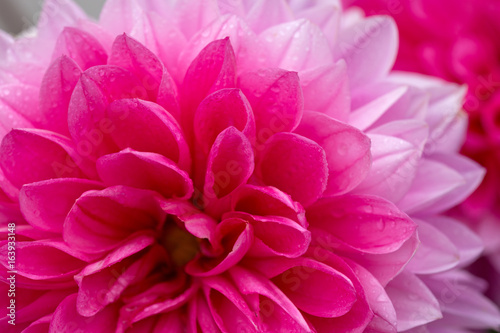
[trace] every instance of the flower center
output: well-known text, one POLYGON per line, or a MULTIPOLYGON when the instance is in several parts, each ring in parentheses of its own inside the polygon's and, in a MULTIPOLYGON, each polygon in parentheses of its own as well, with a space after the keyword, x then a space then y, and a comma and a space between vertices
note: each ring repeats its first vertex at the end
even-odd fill
POLYGON ((174 221, 167 221, 161 241, 161 243, 167 251, 171 259, 173 264, 179 267, 183 267, 196 256, 199 251, 199 246, 198 239, 185 230, 181 229, 174 221))

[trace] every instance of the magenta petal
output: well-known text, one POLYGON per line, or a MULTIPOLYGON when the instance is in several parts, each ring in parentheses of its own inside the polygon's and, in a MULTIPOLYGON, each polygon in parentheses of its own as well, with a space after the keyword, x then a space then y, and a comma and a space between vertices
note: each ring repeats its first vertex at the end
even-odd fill
POLYGON ((167 198, 175 197, 185 199, 191 197, 193 190, 192 182, 187 173, 179 168, 176 164, 164 156, 154 153, 137 152, 130 149, 126 149, 118 153, 102 156, 97 162, 97 170, 101 178, 107 186, 116 185, 124 185, 138 188, 154 190, 161 194, 167 198))
POLYGON ((350 97, 350 89, 346 69, 346 65, 344 61, 340 61, 334 65, 319 67, 302 72, 300 76, 304 99, 304 106, 305 110, 317 111, 325 114, 339 121, 347 122, 349 118, 351 100, 350 97))
POLYGON ((328 265, 309 258, 297 258, 293 259, 277 258, 270 259, 260 259, 252 262, 252 265, 268 278, 301 310, 314 316, 331 318, 342 316, 348 312, 356 301, 356 291, 351 281, 345 275, 334 268, 328 265))
POLYGON ((107 118, 111 120, 112 124, 110 135, 112 139, 120 149, 131 148, 137 151, 151 152, 163 155, 179 165, 182 170, 189 170, 191 161, 189 150, 179 125, 172 115, 167 112, 160 106, 154 103, 137 99, 122 99, 112 102, 106 111, 107 118), (148 132, 148 136, 143 134, 148 132))
MULTIPOLYGON (((78 147, 85 150, 88 155, 98 155, 103 150, 108 151, 114 147, 106 147, 103 136, 111 131, 109 121, 105 119, 105 111, 108 104, 117 99, 132 98, 141 98, 146 99, 148 95, 146 89, 134 74, 122 68, 114 66, 97 66, 89 69, 83 73, 75 88, 70 101, 68 112, 68 125, 70 133, 78 147)), ((122 111, 119 116, 125 116, 122 111)))
POLYGON ((181 124, 184 129, 192 129, 192 125, 195 111, 201 101, 208 95, 218 90, 225 88, 234 88, 236 85, 236 62, 234 52, 230 42, 228 38, 214 41, 207 45, 191 63, 184 78, 181 94, 181 100, 186 109, 181 115, 181 124))
POLYGON ((309 231, 294 221, 282 217, 274 216, 264 217, 256 216, 252 216, 252 224, 255 236, 255 240, 250 250, 248 255, 260 257, 271 256, 277 255, 292 258, 298 257, 304 254, 308 249, 311 239, 311 235, 309 231))
POLYGON ((154 238, 143 235, 133 239, 116 250, 103 259, 88 266, 79 273, 75 278, 79 286, 77 301, 77 310, 79 314, 86 317, 90 317, 96 314, 109 304, 115 302, 126 288, 135 282, 145 278, 148 274, 155 266, 158 260, 165 260, 165 254, 160 251, 151 251, 138 260, 134 262, 129 257, 149 246, 154 242, 154 238))
MULTIPOLYGON (((72 279, 72 276, 82 269, 86 264, 84 260, 89 260, 89 257, 83 256, 73 249, 69 248, 66 244, 60 241, 30 241, 26 242, 18 242, 16 245, 16 269, 19 275, 32 279, 39 280, 43 280, 56 278, 61 279, 72 279)), ((7 253, 7 244, 2 245, 2 252, 7 253)), ((7 256, 2 263, 7 268, 7 256)))
POLYGON ((58 134, 42 130, 13 130, 3 138, 0 148, 0 164, 6 177, 11 181, 13 185, 19 188, 25 184, 53 178, 85 178, 85 175, 79 167, 83 162, 82 158, 76 152, 72 142, 68 139, 58 134))
POLYGON ((159 59, 149 50, 137 41, 125 34, 122 34, 116 38, 113 44, 111 53, 108 64, 118 66, 126 69, 137 76, 146 89, 151 100, 156 100, 163 75, 163 65, 159 59))
POLYGON ((201 257, 189 263, 185 269, 188 274, 195 276, 214 276, 222 273, 239 262, 245 255, 252 245, 254 238, 252 226, 247 222, 238 218, 228 218, 219 223, 216 229, 214 237, 219 246, 227 247, 224 254, 215 259, 201 257))
POLYGON ((95 66, 101 65, 105 65, 108 57, 105 50, 93 36, 86 32, 76 28, 70 27, 65 27, 63 31, 59 36, 53 54, 52 59, 55 59, 63 55, 65 55, 74 60, 83 71, 95 66))
POLYGON ((390 202, 376 196, 345 195, 340 197, 330 197, 321 199, 307 210, 307 218, 312 227, 327 231, 350 247, 366 253, 378 254, 392 252, 400 248, 404 242, 412 236, 417 226, 409 217, 390 202))
POLYGON ((77 64, 72 59, 64 54, 53 62, 45 74, 40 88, 39 101, 39 106, 40 112, 46 120, 45 128, 69 136, 68 123, 68 109, 71 95, 81 75, 81 71, 77 64))
POLYGON ((353 189, 365 178, 369 171, 371 166, 370 140, 367 136, 357 129, 341 122, 335 120, 326 115, 315 112, 305 112, 301 122, 295 132, 312 140, 319 144, 325 151, 328 164, 328 183, 325 191, 325 195, 337 195, 345 193, 353 189))
POLYGON ((322 194, 326 188, 328 177, 328 166, 325 152, 322 147, 313 141, 299 135, 290 133, 279 133, 270 138, 264 146, 263 151, 259 157, 259 161, 257 167, 257 173, 266 184, 277 187, 290 195, 295 200, 306 206, 316 201, 322 194))
POLYGON ((78 331, 83 332, 108 333, 115 331, 118 317, 118 304, 108 306, 105 309, 94 316, 90 317, 84 317, 77 313, 76 303, 77 295, 74 294, 67 297, 59 306, 54 313, 51 322, 49 332, 52 333, 73 333, 78 331))
POLYGON ((78 199, 65 220, 63 230, 63 239, 74 248, 89 253, 98 253, 109 250, 115 247, 122 241, 135 232, 146 229, 153 229, 162 222, 165 216, 155 196, 155 192, 143 190, 122 186, 114 186, 101 191, 89 191, 85 193, 78 199))
POLYGON ((226 196, 248 180, 254 171, 254 158, 251 144, 245 136, 235 128, 231 126, 219 134, 216 139, 208 157, 207 173, 205 179, 205 193, 213 193, 219 198, 226 196))
POLYGON ((398 332, 407 330, 433 321, 442 317, 442 315, 438 301, 433 294, 423 282, 415 275, 408 272, 404 271, 391 281, 385 289, 390 298, 395 308, 397 316, 397 326, 398 332))
POLYGON ((255 137, 255 122, 251 106, 246 98, 239 89, 221 89, 210 95, 201 102, 195 114, 194 123, 194 128, 195 134, 198 144, 202 146, 204 153, 208 153, 217 136, 226 128, 233 126, 251 140, 255 137))
POLYGON ((222 276, 212 276, 204 279, 204 293, 206 298, 213 318, 222 332, 230 332, 232 328, 237 327, 245 331, 253 332, 258 330, 258 319, 256 313, 249 308, 248 304, 232 282, 229 281, 222 276))
POLYGON ((246 184, 248 185, 241 186, 232 196, 232 209, 235 211, 239 211, 262 216, 272 215, 285 217, 300 223, 303 227, 307 227, 307 222, 305 219, 305 212, 301 205, 293 201, 289 195, 273 187, 262 187, 246 184))
POLYGON ((237 287, 244 295, 258 295, 262 300, 259 305, 259 316, 263 326, 260 330, 271 331, 277 331, 285 329, 291 331, 311 332, 311 329, 300 312, 292 302, 288 299, 284 293, 268 280, 262 276, 256 273, 240 267, 236 266, 229 270, 229 273, 237 287))
POLYGON ((19 197, 20 210, 30 225, 40 229, 57 233, 62 232, 65 218, 76 200, 85 192, 91 190, 101 189, 104 187, 99 183, 83 179, 67 178, 53 179, 24 185, 21 190, 19 197))
POLYGON ((239 79, 239 85, 252 106, 255 117, 256 127, 257 142, 262 144, 275 133, 291 131, 296 128, 302 116, 303 110, 303 97, 297 73, 273 68, 269 68, 253 72, 242 74, 239 79))

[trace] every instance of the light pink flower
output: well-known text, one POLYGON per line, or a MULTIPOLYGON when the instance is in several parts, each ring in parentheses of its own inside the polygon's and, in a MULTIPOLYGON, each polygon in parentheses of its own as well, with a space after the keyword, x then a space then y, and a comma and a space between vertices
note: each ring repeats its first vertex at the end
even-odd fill
MULTIPOLYGON (((3 39, 8 48, 1 56, 0 91, 2 221, 17 223, 17 330, 62 332, 220 332, 393 332, 415 328, 441 318, 443 306, 439 304, 439 287, 451 269, 469 263, 483 248, 476 236, 456 221, 438 215, 463 200, 479 183, 484 172, 476 164, 458 154, 466 120, 460 109, 464 88, 419 76, 390 73, 398 47, 395 23, 386 17, 363 19, 344 13, 336 1, 133 1, 111 0, 106 3, 98 24, 87 21, 76 5, 48 0, 35 38, 3 39)), ((478 311, 479 325, 496 325, 495 318, 486 323, 484 311, 478 311)), ((459 304, 485 301, 474 293, 459 304)), ((460 277, 464 284, 473 285, 469 276, 460 277)), ((0 327, 12 330, 5 317, 0 327)))

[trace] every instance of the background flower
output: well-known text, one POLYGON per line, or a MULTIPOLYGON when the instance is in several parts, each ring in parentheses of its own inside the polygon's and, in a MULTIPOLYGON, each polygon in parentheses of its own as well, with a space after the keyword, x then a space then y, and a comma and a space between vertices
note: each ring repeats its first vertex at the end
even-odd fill
MULTIPOLYGON (((324 1, 107 1, 98 24, 89 21, 72 2, 59 3, 48 0, 35 37, 13 40, 5 35, 0 76, 1 135, 0 156, 3 222, 17 221, 18 329, 60 332, 202 331, 391 332, 418 329, 431 322, 428 330, 480 328, 498 325, 498 309, 481 295, 482 282, 460 270, 482 251, 481 241, 458 221, 440 215, 466 198, 482 180, 483 169, 458 153, 467 120, 460 109, 465 88, 421 76, 391 72, 398 46, 396 25, 387 16, 364 19, 351 12, 343 13, 338 2, 324 1), (464 311, 472 305, 479 311, 464 311)), ((7 317, 0 323, 8 330, 7 317)))

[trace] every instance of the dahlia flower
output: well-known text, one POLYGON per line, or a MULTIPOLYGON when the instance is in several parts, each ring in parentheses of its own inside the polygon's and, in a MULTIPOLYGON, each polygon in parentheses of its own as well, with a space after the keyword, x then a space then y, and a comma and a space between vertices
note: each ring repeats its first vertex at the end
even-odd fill
MULTIPOLYGON (((498 310, 481 295, 482 282, 457 268, 468 265, 482 250, 482 243, 470 230, 442 213, 464 200, 482 180, 483 169, 458 153, 467 121, 460 107, 465 88, 426 77, 390 72, 399 46, 396 26, 389 17, 362 18, 343 11, 337 1, 108 0, 97 24, 91 21, 70 1, 47 0, 34 37, 1 37, 0 100, 0 179, 3 234, 10 234, 15 224, 15 267, 3 255, 2 292, 7 293, 13 268, 15 280, 15 327, 9 314, 0 321, 3 332, 388 332, 428 329, 441 332, 498 325, 498 310)), ((2 242, 2 253, 10 252, 8 241, 2 242)))

